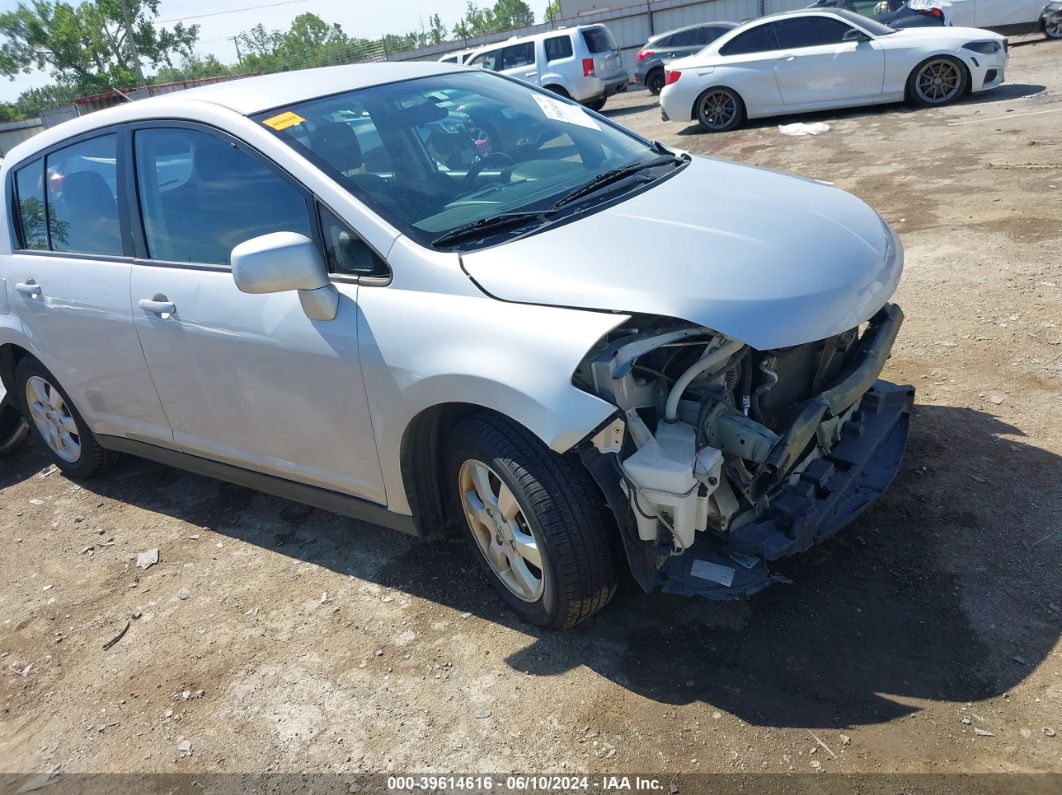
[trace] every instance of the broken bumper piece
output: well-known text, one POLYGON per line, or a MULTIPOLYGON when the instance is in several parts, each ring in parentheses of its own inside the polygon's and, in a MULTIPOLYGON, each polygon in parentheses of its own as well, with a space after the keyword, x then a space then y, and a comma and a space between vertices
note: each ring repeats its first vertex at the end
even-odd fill
POLYGON ((657 572, 657 587, 660 591, 724 600, 747 596, 785 578, 770 573, 765 562, 802 552, 836 534, 880 497, 897 473, 905 450, 914 395, 912 386, 900 386, 878 380, 863 397, 859 406, 843 427, 841 438, 828 456, 814 460, 801 474, 796 482, 783 488, 774 498, 771 507, 762 518, 732 530, 725 538, 703 535, 685 554, 669 559, 657 572))

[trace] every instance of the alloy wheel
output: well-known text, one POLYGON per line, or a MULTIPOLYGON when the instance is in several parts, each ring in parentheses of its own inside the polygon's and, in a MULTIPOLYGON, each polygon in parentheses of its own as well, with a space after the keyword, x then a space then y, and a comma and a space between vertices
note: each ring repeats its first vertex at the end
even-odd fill
POLYGON ((512 491, 489 466, 479 460, 469 459, 461 465, 458 477, 462 508, 477 545, 488 564, 501 582, 517 597, 526 602, 536 602, 543 594, 545 576, 537 540, 512 491))
POLYGON ((1047 38, 1052 39, 1058 39, 1062 38, 1062 21, 1054 24, 1046 23, 1044 27, 1044 33, 1047 38))
POLYGON ((82 451, 80 436, 74 417, 57 388, 39 376, 31 376, 26 383, 26 395, 31 417, 38 431, 53 453, 66 462, 75 463, 80 459, 82 451))
POLYGON ((700 112, 704 125, 712 130, 725 131, 735 122, 739 112, 737 101, 733 95, 723 90, 718 90, 709 93, 702 99, 700 112))
POLYGON ((962 75, 958 66, 950 60, 938 59, 926 63, 919 72, 915 81, 915 89, 920 99, 928 104, 942 104, 954 99, 961 89, 962 83, 962 75))

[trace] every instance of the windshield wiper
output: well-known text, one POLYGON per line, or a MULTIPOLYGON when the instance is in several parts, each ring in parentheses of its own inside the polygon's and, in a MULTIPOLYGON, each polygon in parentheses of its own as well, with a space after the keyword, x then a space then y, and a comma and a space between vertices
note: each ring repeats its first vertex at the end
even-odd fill
POLYGON ((558 209, 574 202, 603 188, 643 171, 669 164, 685 163, 685 159, 673 154, 668 154, 645 162, 635 163, 630 164, 603 172, 567 194, 553 204, 550 210, 558 209))
POLYGON ((439 236, 432 241, 432 246, 437 247, 473 239, 478 239, 488 234, 522 226, 534 221, 544 224, 549 222, 549 210, 545 211, 521 211, 507 212, 477 220, 457 227, 439 236))

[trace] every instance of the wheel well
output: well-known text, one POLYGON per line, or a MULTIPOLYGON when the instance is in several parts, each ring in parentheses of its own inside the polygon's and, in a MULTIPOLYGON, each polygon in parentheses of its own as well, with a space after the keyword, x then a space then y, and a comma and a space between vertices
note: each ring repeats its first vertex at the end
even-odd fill
POLYGON ((698 121, 698 109, 704 96, 712 91, 719 89, 723 89, 732 93, 737 99, 739 103, 742 119, 747 119, 747 107, 742 96, 739 91, 727 85, 714 85, 707 88, 698 95, 693 104, 691 115, 691 121, 698 121))
POLYGON ((570 93, 562 86, 558 84, 551 84, 544 86, 545 90, 551 91, 561 96, 565 97, 570 98, 570 93))
POLYGON ((8 392, 13 392, 14 382, 14 374, 16 366, 21 359, 26 356, 33 356, 28 351, 12 343, 9 343, 4 345, 0 346, 0 378, 8 392))
POLYGON ((963 71, 965 78, 965 87, 962 95, 969 95, 972 91, 972 76, 968 65, 962 58, 944 53, 927 57, 917 64, 909 75, 905 87, 905 98, 910 101, 912 97, 912 85, 915 77, 919 70, 928 62, 934 60, 941 58, 945 58, 953 61, 957 63, 963 71))
POLYGON ((450 430, 463 420, 474 415, 492 415, 513 423, 518 422, 498 412, 480 405, 465 403, 447 403, 425 409, 410 422, 403 435, 400 450, 400 466, 407 499, 418 534, 424 536, 434 530, 450 530, 451 514, 447 496, 441 489, 442 479, 443 454, 450 430))
POLYGON ((650 69, 646 76, 646 81, 648 82, 649 77, 657 73, 662 73, 666 70, 663 65, 657 65, 650 69))

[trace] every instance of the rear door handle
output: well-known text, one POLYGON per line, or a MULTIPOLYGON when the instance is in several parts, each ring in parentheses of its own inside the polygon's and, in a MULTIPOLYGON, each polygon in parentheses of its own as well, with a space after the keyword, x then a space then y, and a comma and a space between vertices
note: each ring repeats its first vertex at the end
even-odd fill
POLYGON ((790 62, 796 59, 798 57, 794 54, 791 53, 781 56, 781 59, 787 62, 790 62))
POLYGON ((21 294, 31 298, 39 298, 41 294, 41 289, 32 278, 23 283, 16 283, 16 290, 21 294))
POLYGON ((170 315, 175 314, 176 310, 175 305, 163 296, 157 296, 153 299, 139 299, 138 306, 144 311, 150 313, 161 315, 170 315))

